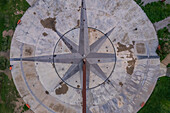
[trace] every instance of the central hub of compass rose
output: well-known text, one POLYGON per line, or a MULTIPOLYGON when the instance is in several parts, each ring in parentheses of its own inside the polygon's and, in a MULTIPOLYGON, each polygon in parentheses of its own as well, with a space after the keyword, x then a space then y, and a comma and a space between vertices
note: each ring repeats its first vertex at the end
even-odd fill
MULTIPOLYGON (((83 87, 83 71, 86 71, 86 90, 91 89, 96 87, 106 82, 112 73, 114 69, 116 60, 116 56, 114 47, 112 43, 108 37, 112 32, 115 28, 112 29, 107 33, 106 34, 97 29, 88 27, 87 24, 87 20, 85 17, 80 19, 83 21, 81 21, 80 28, 74 28, 62 35, 57 31, 55 31, 59 34, 60 38, 56 45, 54 49, 53 57, 53 61, 54 67, 57 73, 61 80, 70 86, 77 89, 82 89, 83 87), (86 70, 83 70, 83 62, 85 62, 86 68, 86 70), (64 45, 66 49, 64 51, 64 45), (61 66, 63 66, 63 69, 61 69, 61 66), (65 70, 66 67, 70 67, 66 69, 65 70)), ((83 16, 84 14, 82 10, 83 16)))

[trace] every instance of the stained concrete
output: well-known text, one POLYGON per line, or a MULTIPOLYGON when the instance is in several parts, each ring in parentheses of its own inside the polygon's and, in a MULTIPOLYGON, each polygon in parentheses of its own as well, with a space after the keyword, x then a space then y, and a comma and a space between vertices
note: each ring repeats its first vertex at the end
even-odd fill
MULTIPOLYGON (((94 113, 98 112, 107 113, 133 113, 141 109, 141 103, 146 103, 154 88, 158 77, 163 75, 164 70, 160 70, 160 61, 155 52, 158 45, 158 39, 154 27, 142 10, 133 0, 95 0, 97 1, 86 0, 86 6, 88 26, 89 42, 89 46, 100 39, 100 37, 114 28, 114 29, 108 37, 98 48, 98 53, 111 54, 116 55, 116 61, 107 57, 104 55, 98 55, 92 54, 90 58, 92 62, 99 65, 94 65, 90 64, 89 83, 89 87, 98 86, 91 89, 87 90, 87 107, 90 112, 94 113), (109 78, 104 83, 105 77, 109 78), (104 58, 100 56, 105 56, 104 58)), ((82 93, 81 88, 82 86, 80 64, 79 68, 74 68, 73 62, 68 64, 67 63, 57 63, 53 64, 51 57, 40 57, 43 56, 52 56, 66 54, 70 55, 69 59, 74 57, 73 61, 77 58, 74 54, 78 49, 79 41, 80 12, 81 0, 69 0, 65 1, 61 0, 39 0, 35 2, 29 2, 33 4, 25 13, 21 20, 21 24, 16 27, 11 46, 10 55, 11 60, 10 62, 13 66, 12 74, 16 87, 24 101, 30 105, 32 110, 36 113, 53 113, 57 112, 64 113, 82 113, 82 93), (75 70, 72 76, 63 83, 61 79, 69 69, 75 70), (35 59, 27 61, 23 58, 34 57, 44 59, 49 62, 40 62, 40 60, 35 59), (80 88, 79 90, 70 86, 74 86, 80 88), (64 35, 65 37, 60 40, 60 37, 64 35), (55 67, 56 67, 58 74, 56 72, 55 67), (18 58, 16 61, 13 59, 18 58)))

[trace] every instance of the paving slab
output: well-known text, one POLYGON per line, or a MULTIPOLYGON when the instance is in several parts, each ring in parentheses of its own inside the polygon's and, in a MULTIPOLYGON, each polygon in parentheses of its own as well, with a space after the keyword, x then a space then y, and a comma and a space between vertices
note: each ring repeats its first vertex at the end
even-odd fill
POLYGON ((157 31, 164 28, 165 27, 167 27, 170 22, 170 17, 169 17, 165 18, 165 19, 155 23, 154 24, 156 31, 157 31))
POLYGON ((26 0, 30 5, 31 6, 38 0, 26 0))

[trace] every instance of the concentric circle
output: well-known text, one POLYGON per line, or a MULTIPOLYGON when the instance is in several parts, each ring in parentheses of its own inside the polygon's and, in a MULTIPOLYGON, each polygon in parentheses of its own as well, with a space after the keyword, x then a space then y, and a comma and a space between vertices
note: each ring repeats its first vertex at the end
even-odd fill
POLYGON ((10 53, 10 64, 13 65, 12 76, 18 91, 25 102, 30 105, 31 109, 36 113, 64 113, 82 113, 82 101, 87 97, 86 105, 89 112, 96 113, 102 112, 103 113, 135 113, 141 108, 141 104, 146 102, 153 90, 158 77, 160 76, 158 72, 160 68, 160 62, 159 58, 155 52, 158 44, 157 36, 154 27, 142 10, 133 0, 85 0, 85 2, 80 0, 37 0, 34 5, 29 8, 21 19, 21 23, 16 28, 12 41, 10 53), (75 62, 82 62, 82 58, 86 60, 87 74, 87 88, 82 89, 82 72, 81 74, 82 64, 80 64, 75 62), (84 90, 88 94, 83 97, 81 89, 84 90), (80 36, 80 28, 82 29, 81 36, 81 43, 79 44, 80 36), (82 43, 81 50, 84 51, 79 54, 79 47, 82 43), (72 72, 71 77, 68 72, 64 78, 64 76, 67 71, 72 72), (84 16, 84 19, 79 18, 84 16), (91 46, 90 51, 88 46, 91 46), (86 91, 86 89, 91 89, 86 91))
MULTIPOLYGON (((77 38, 80 36, 76 34, 79 34, 80 28, 74 28, 63 34, 63 35, 57 42, 54 49, 53 56, 53 64, 56 72, 59 77, 63 82, 72 87, 76 89, 82 89, 81 84, 82 84, 81 81, 75 80, 75 78, 76 77, 71 77, 65 80, 64 77, 63 72, 65 75, 67 71, 68 73, 68 70, 65 70, 63 67, 62 69, 60 68, 63 63, 55 63, 54 61, 55 57, 59 54, 63 54, 63 53, 67 54, 68 53, 72 53, 69 51, 62 51, 63 47, 62 49, 61 43, 64 42, 62 38, 65 36, 71 40, 71 41, 78 40, 76 41, 80 40, 77 38), (73 81, 74 81, 74 83, 70 82, 73 81)), ((101 45, 106 48, 105 51, 99 50, 99 53, 105 52, 106 53, 115 53, 114 60, 111 65, 107 66, 108 63, 101 63, 102 70, 103 71, 102 67, 103 68, 106 68, 110 70, 112 70, 107 73, 106 74, 106 78, 99 81, 94 79, 89 81, 93 83, 89 83, 89 84, 93 84, 87 90, 95 88, 106 82, 110 82, 108 80, 110 76, 111 76, 114 71, 114 70, 116 63, 116 52, 113 44, 109 38, 108 35, 106 40, 107 46, 105 44, 101 45)), ((88 29, 89 35, 89 41, 90 45, 99 39, 100 37, 105 35, 102 31, 98 30, 99 29, 89 27, 88 29)), ((78 71, 71 76, 76 76, 78 78, 80 78, 80 74, 79 74, 81 69, 79 67, 78 71)), ((93 76, 97 76, 95 77, 100 78, 92 72, 90 74, 90 78, 96 78, 93 76)), ((82 56, 82 60, 78 63, 82 65, 84 57, 86 59, 87 56, 82 56)), ((69 66, 73 64, 74 63, 70 61, 70 64, 64 66, 69 66)), ((100 63, 100 60, 98 60, 98 63, 100 63)), ((78 44, 78 42, 75 43, 78 44)))

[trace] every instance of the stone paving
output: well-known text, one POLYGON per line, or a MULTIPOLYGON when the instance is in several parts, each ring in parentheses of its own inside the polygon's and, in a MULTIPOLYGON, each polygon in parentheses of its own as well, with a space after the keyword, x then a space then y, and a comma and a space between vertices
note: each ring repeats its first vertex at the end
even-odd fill
POLYGON ((142 3, 143 1, 143 6, 148 5, 146 4, 159 1, 161 0, 141 0, 142 3))
POLYGON ((31 6, 38 0, 26 0, 30 5, 31 6))
MULTIPOLYGON (((162 1, 160 0, 142 0, 140 1, 144 3, 142 5, 144 6, 150 3, 155 2, 162 1)), ((165 1, 166 4, 170 4, 170 1, 168 0, 165 1)))
POLYGON ((162 59, 162 63, 167 66, 169 63, 170 65, 170 55, 169 53, 163 61, 162 59))
POLYGON ((159 58, 155 52, 158 45, 158 39, 154 27, 142 10, 133 0, 98 0, 96 1, 86 0, 86 8, 80 8, 83 3, 79 0, 43 0, 39 0, 34 3, 30 1, 30 4, 34 4, 29 8, 21 19, 21 23, 17 27, 15 31, 11 46, 10 55, 10 62, 13 66, 12 75, 15 84, 21 96, 26 103, 30 105, 32 110, 36 113, 82 113, 82 93, 81 89, 82 84, 81 79, 81 64, 78 68, 74 68, 79 57, 76 51, 84 44, 80 43, 83 39, 79 38, 79 33, 81 30, 82 22, 86 22, 86 19, 82 20, 80 19, 80 15, 84 15, 83 17, 87 17, 80 12, 82 9, 87 11, 88 32, 89 39, 85 38, 84 41, 89 41, 91 55, 87 56, 87 60, 90 64, 88 73, 89 77, 89 87, 95 87, 92 89, 87 89, 87 109, 88 113, 136 113, 148 99, 154 88, 158 77, 164 75, 164 70, 160 70, 160 62, 159 58), (94 48, 98 48, 98 52, 94 53, 94 48), (96 46, 95 42, 99 42, 100 46, 96 46), (116 58, 112 57, 110 59, 110 55, 116 55, 116 58), (107 77, 107 80, 103 79, 102 77, 107 77), (69 79, 63 78, 69 76, 69 79), (61 81, 62 77, 65 81, 61 81))
POLYGON ((154 24, 156 31, 161 30, 159 29, 163 29, 163 28, 168 26, 169 23, 170 25, 170 17, 169 17, 165 18, 165 19, 155 23, 154 24))

